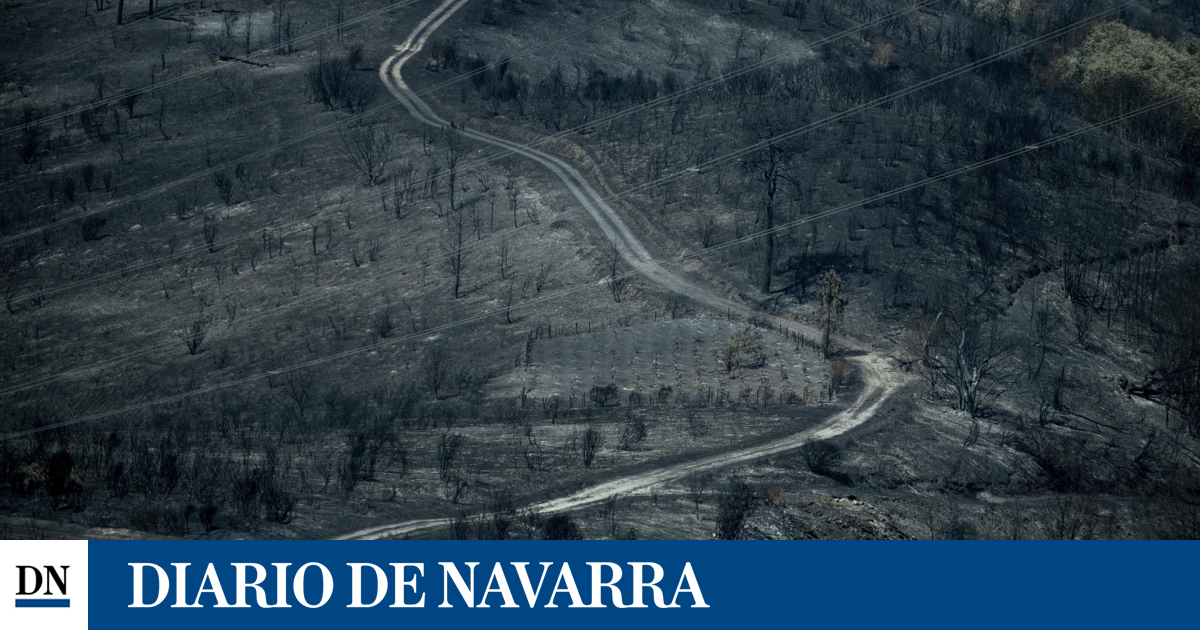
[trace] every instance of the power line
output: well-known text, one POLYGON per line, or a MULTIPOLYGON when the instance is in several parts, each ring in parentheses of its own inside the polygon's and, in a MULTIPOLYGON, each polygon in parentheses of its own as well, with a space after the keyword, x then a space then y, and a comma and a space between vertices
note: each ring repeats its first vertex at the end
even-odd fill
MULTIPOLYGON (((329 131, 339 128, 351 121, 362 120, 369 116, 396 106, 399 102, 393 101, 370 107, 356 115, 317 128, 285 141, 253 151, 221 164, 196 171, 188 175, 121 199, 110 201, 95 208, 8 236, 0 238, 0 246, 34 236, 82 218, 105 212, 114 207, 168 191, 181 184, 214 174, 246 160, 251 160, 263 157, 282 148, 301 143, 329 131)), ((487 71, 568 39, 597 26, 617 19, 633 10, 628 9, 590 23, 586 26, 544 41, 519 53, 485 65, 475 70, 465 73, 422 92, 455 84, 487 71)))
MULTIPOLYGON (((110 365, 131 358, 148 354, 159 348, 167 346, 169 342, 164 341, 149 348, 144 348, 106 359, 88 366, 45 376, 0 390, 0 395, 4 395, 80 373, 86 373, 105 365, 110 365)), ((334 287, 327 291, 307 296, 296 301, 286 307, 290 309, 335 295, 340 292, 352 289, 359 285, 370 282, 373 278, 363 278, 344 286, 334 287)), ((469 252, 488 244, 496 237, 504 238, 510 235, 512 231, 506 231, 484 239, 475 241, 465 249, 469 252)), ((874 24, 874 21, 825 39, 826 41, 838 38, 874 24)), ((923 6, 919 4, 879 19, 884 20, 923 6)), ((280 312, 275 310, 270 312, 263 312, 250 316, 251 320, 280 312)), ((732 75, 725 75, 704 83, 711 85, 727 79, 732 75)), ((414 267, 424 262, 411 263, 393 271, 393 273, 414 267)), ((404 46, 405 50, 410 50, 412 35, 404 46)), ((381 70, 381 74, 385 74, 386 67, 381 70)), ((834 122, 833 117, 825 122, 834 122)), ((513 148, 506 153, 516 152, 513 148)), ((587 210, 586 202, 582 209, 587 210)), ((820 41, 813 45, 821 45, 820 41)), ((539 142, 529 146, 536 146, 539 142)))
MULTIPOLYGON (((789 137, 820 128, 849 116, 897 99, 929 86, 965 73, 991 63, 1013 53, 1039 44, 1092 23, 1137 2, 1131 2, 1123 6, 1108 10, 1034 39, 989 56, 978 61, 931 78, 893 93, 798 128, 775 137, 711 160, 700 166, 682 170, 642 185, 626 189, 607 197, 598 198, 599 202, 618 201, 623 196, 662 184, 699 169, 707 168, 789 137)), ((50 375, 0 390, 0 396, 56 380, 64 376, 91 371, 97 367, 146 354, 159 347, 165 347, 166 341, 151 348, 135 351, 99 362, 90 366, 50 375)), ((329 291, 299 300, 288 308, 307 303, 308 298, 321 299, 370 280, 365 278, 344 287, 331 288, 329 291)), ((471 251, 498 236, 506 236, 511 233, 507 231, 473 243, 467 250, 471 251)), ((581 209, 588 210, 589 204, 585 201, 581 209)), ((399 269, 410 268, 420 263, 413 263, 399 269)), ((413 35, 411 35, 405 49, 410 45, 413 35)), ((521 149, 509 149, 510 154, 521 149)), ((536 143, 526 147, 531 149, 536 143)), ((258 316, 266 316, 265 312, 258 316)))
MULTIPOLYGON (((62 376, 88 372, 98 367, 115 363, 125 359, 143 355, 151 352, 156 349, 164 346, 165 342, 149 347, 107 359, 91 366, 70 370, 66 372, 44 376, 21 384, 9 386, 3 390, 3 394, 14 393, 25 389, 29 387, 40 385, 56 380, 62 376)), ((308 300, 326 297, 332 293, 332 290, 306 297, 289 306, 298 306, 308 300)), ((437 23, 439 24, 450 16, 444 13, 442 17, 437 23)), ((405 45, 406 47, 411 45, 412 39, 411 35, 405 45)), ((615 19, 621 15, 617 14, 607 19, 615 19)), ((594 23, 587 28, 603 22, 602 21, 594 23)), ((568 33, 563 37, 570 37, 573 33, 568 33)), ((429 89, 435 89, 441 86, 435 86, 429 89)), ((261 313, 260 316, 264 316, 269 313, 261 313)), ((450 83, 458 79, 446 82, 450 83)), ((430 90, 423 90, 423 93, 430 90)), ((411 52, 415 53, 416 49, 411 52)), ((428 34, 432 34, 431 30, 428 34)))
POLYGON ((113 25, 111 31, 82 41, 74 45, 46 55, 42 55, 32 60, 12 67, 0 72, 0 81, 7 79, 18 72, 48 60, 64 57, 89 48, 95 43, 113 36, 135 30, 148 23, 155 18, 160 18, 171 14, 183 7, 182 3, 154 14, 146 14, 120 25, 113 25))
MULTIPOLYGON (((372 344, 335 353, 274 370, 270 370, 121 408, 92 414, 40 427, 9 433, 0 437, 2 441, 77 424, 104 419, 254 382, 270 376, 280 375, 439 333, 494 316, 506 310, 524 310, 542 303, 597 289, 598 285, 589 283, 562 292, 534 298, 522 304, 501 310, 488 311, 419 332, 379 341, 372 344)), ((1185 97, 1181 95, 1160 101, 1102 122, 1088 125, 1076 130, 960 168, 798 220, 763 230, 690 254, 681 255, 665 262, 652 262, 619 276, 625 279, 704 257, 713 252, 758 238, 908 191, 1052 145, 1091 131, 1113 125, 1133 117, 1182 101, 1185 97)))
MULTIPOLYGON (((635 114, 748 73, 784 58, 787 54, 781 54, 738 67, 735 71, 700 82, 678 91, 609 114, 541 138, 528 146, 536 147, 587 128, 613 121, 628 115, 635 114)), ((48 289, 44 288, 15 297, 12 301, 21 301, 36 296, 42 297, 77 288, 98 281, 125 276, 132 272, 182 258, 194 253, 201 253, 233 243, 245 237, 244 233, 220 241, 212 246, 198 245, 149 261, 144 261, 115 270, 48 289)), ((923 0, 923 1, 811 43, 812 48, 819 47, 934 4, 941 0, 923 0)), ((502 149, 495 153, 457 166, 454 170, 464 169, 478 173, 477 168, 514 154, 511 149, 502 149)), ((303 226, 285 233, 284 237, 299 234, 308 228, 307 221, 319 212, 291 222, 290 226, 254 229, 284 229, 288 227, 303 226)), ((410 182, 414 186, 432 181, 437 176, 429 176, 410 182)), ((417 93, 422 95, 436 90, 443 86, 439 85, 417 93)), ((376 194, 375 189, 363 192, 362 197, 376 194)))
MULTIPOLYGON (((119 102, 132 96, 134 97, 179 83, 204 76, 231 66, 233 64, 214 64, 197 71, 136 89, 119 93, 107 98, 100 99, 85 105, 0 130, 0 137, 32 127, 51 122, 103 106, 119 102)), ((332 26, 299 36, 233 59, 245 61, 276 52, 281 49, 358 23, 416 3, 422 0, 407 0, 354 17, 332 26)))

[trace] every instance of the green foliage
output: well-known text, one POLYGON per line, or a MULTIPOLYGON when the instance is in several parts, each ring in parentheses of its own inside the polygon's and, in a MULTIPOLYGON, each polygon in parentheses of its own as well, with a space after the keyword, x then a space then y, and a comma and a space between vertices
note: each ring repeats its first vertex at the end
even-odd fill
POLYGON ((1116 22, 1108 22, 1096 26, 1088 36, 1071 54, 1062 60, 1062 75, 1081 92, 1084 114, 1094 120, 1104 120, 1167 98, 1191 95, 1185 100, 1134 121, 1123 129, 1136 140, 1178 147, 1200 132, 1200 103, 1195 93, 1200 84, 1200 56, 1188 50, 1183 43, 1172 43, 1116 22))

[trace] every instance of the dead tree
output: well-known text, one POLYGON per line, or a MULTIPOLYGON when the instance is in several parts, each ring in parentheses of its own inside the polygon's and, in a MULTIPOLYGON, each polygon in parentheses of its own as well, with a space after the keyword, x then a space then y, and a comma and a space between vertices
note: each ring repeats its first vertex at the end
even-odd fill
POLYGON ((437 460, 439 475, 444 483, 448 483, 457 476, 454 474, 458 457, 462 449, 464 439, 461 434, 445 432, 440 435, 437 451, 437 460))
POLYGON ((579 438, 577 441, 577 449, 584 467, 590 469, 600 451, 606 442, 605 436, 599 429, 589 426, 579 438))
POLYGON ((449 190, 449 198, 450 208, 452 212, 457 210, 456 198, 457 176, 457 167, 461 157, 460 140, 456 133, 447 131, 445 137, 445 143, 442 154, 442 160, 444 161, 447 171, 449 190))
POLYGON ((794 126, 786 114, 787 108, 762 107, 746 118, 745 126, 760 148, 747 156, 742 165, 764 184, 761 219, 758 225, 763 232, 763 268, 760 289, 763 293, 770 293, 775 257, 775 234, 776 196, 781 178, 796 184, 796 179, 787 174, 786 170, 798 150, 797 145, 777 138, 783 131, 794 126))
POLYGON ((197 355, 206 336, 210 320, 207 318, 196 319, 188 328, 181 331, 181 337, 190 355, 197 355))
POLYGON ((366 186, 373 186, 384 182, 388 177, 391 163, 394 158, 394 146, 393 137, 385 124, 377 124, 359 123, 341 132, 340 136, 342 152, 358 172, 363 175, 366 186))
POLYGON ((1055 499, 1039 511, 1039 523, 1046 538, 1052 540, 1085 540, 1095 538, 1100 534, 1102 515, 1101 505, 1094 498, 1087 496, 1066 495, 1055 499))
POLYGON ((534 288, 537 293, 541 293, 555 278, 553 267, 550 263, 541 263, 537 272, 534 277, 534 288))
POLYGON ((502 279, 508 279, 513 264, 512 257, 512 251, 508 243, 507 239, 503 239, 501 244, 499 258, 499 270, 502 279))
POLYGON ((429 348, 424 357, 421 367, 421 374, 427 388, 436 398, 440 397, 450 379, 452 368, 449 354, 445 348, 438 344, 429 348))
POLYGON ((1153 346, 1154 368, 1148 376, 1146 383, 1129 388, 1131 394, 1158 401, 1163 405, 1164 423, 1170 426, 1172 410, 1194 438, 1200 438, 1200 318, 1196 317, 1195 295, 1200 286, 1200 264, 1193 262, 1183 266, 1167 277, 1154 304, 1152 315, 1160 332, 1153 346))
POLYGON ((217 250, 216 240, 219 228, 219 224, 215 217, 210 216, 206 216, 202 227, 204 240, 210 253, 215 253, 217 250))
POLYGON ((171 136, 165 131, 165 118, 169 103, 173 95, 175 88, 171 88, 157 89, 156 96, 158 100, 157 119, 157 126, 164 140, 171 141, 171 136))
POLYGON ((827 475, 841 460, 842 455, 840 450, 832 443, 817 440, 806 443, 800 450, 806 465, 811 472, 820 475, 827 475))
POLYGON ((970 294, 970 289, 962 288, 934 298, 942 304, 940 315, 935 320, 935 327, 927 333, 927 344, 922 361, 923 367, 931 372, 930 383, 940 382, 948 385, 954 396, 956 408, 974 417, 981 411, 987 400, 999 394, 1011 375, 1011 370, 1006 359, 1014 345, 1010 339, 1000 333, 998 325, 989 308, 970 294))
POLYGON ((828 357, 830 354, 832 333, 840 321, 845 306, 848 300, 845 294, 845 283, 832 268, 817 282, 818 312, 822 328, 822 348, 824 356, 828 357))
POLYGON ((516 283, 515 279, 509 281, 505 294, 504 301, 506 323, 510 324, 514 323, 511 315, 511 311, 513 307, 517 302, 516 283))
POLYGON ((510 174, 506 178, 505 189, 508 193, 509 205, 513 220, 514 228, 519 228, 519 220, 518 213, 520 189, 516 177, 510 174))
POLYGON ((463 273, 471 253, 467 245, 467 220, 462 211, 452 211, 444 216, 446 234, 443 244, 443 261, 446 269, 452 278, 453 295, 456 300, 461 294, 461 286, 463 273))
POLYGON ((648 435, 647 425, 643 416, 639 414, 632 414, 628 414, 626 422, 622 425, 618 435, 618 442, 620 450, 632 450, 646 439, 648 435))
POLYGON ((697 518, 699 515, 699 506, 702 501, 704 493, 707 491, 710 480, 709 475, 697 472, 693 472, 687 478, 688 492, 689 496, 695 507, 697 518))
POLYGON ((287 8, 287 0, 277 0, 272 6, 272 41, 275 54, 289 55, 297 50, 292 42, 297 32, 287 8))
POLYGON ((610 273, 607 282, 615 302, 620 304, 629 279, 628 276, 619 274, 619 262, 621 257, 621 253, 618 247, 614 244, 611 251, 610 260, 610 273))
POLYGON ((296 417, 302 420, 311 401, 315 379, 315 373, 308 369, 293 369, 286 373, 284 379, 284 392, 295 408, 296 417))
POLYGON ((747 517, 756 503, 756 494, 753 488, 740 479, 732 479, 726 491, 720 493, 717 501, 716 534, 719 539, 726 540, 734 540, 740 537, 747 517))

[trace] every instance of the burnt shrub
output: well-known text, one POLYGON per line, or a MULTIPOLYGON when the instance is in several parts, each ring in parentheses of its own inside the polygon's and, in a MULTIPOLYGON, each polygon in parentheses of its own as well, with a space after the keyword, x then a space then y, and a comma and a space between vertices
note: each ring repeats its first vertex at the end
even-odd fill
POLYGON ((81 220, 80 225, 81 236, 84 242, 96 241, 104 237, 102 233, 107 221, 104 217, 92 216, 81 220))
POLYGON ((244 518, 257 519, 261 516, 262 504, 261 498, 267 481, 265 472, 257 467, 244 472, 242 477, 234 480, 231 491, 234 508, 238 515, 244 518))
POLYGON ((582 540, 582 535, 577 525, 569 514, 556 514, 546 519, 542 529, 542 537, 546 540, 582 540))
POLYGON ((131 526, 144 531, 157 533, 158 529, 158 525, 162 517, 162 511, 160 507, 153 504, 148 505, 131 510, 129 516, 131 526))
POLYGON ((606 407, 615 404, 618 399, 618 387, 611 383, 607 385, 595 385, 591 388, 589 396, 594 406, 599 407, 606 407))
POLYGON ((295 516, 295 510, 299 502, 297 497, 292 493, 272 483, 263 490, 261 500, 265 513, 265 518, 270 521, 281 524, 289 524, 295 516))
POLYGON ((359 113, 366 109, 373 101, 377 92, 374 82, 354 72, 354 66, 350 59, 322 58, 311 66, 306 74, 307 87, 310 98, 315 102, 321 103, 326 110, 344 110, 354 113, 359 113))
POLYGON ((823 441, 812 441, 801 447, 801 454, 808 469, 815 474, 824 475, 829 473, 840 463, 842 456, 841 450, 836 445, 823 441))
POLYGON ((49 459, 46 469, 46 489, 55 509, 63 509, 82 510, 84 506, 84 489, 82 481, 75 468, 74 460, 70 454, 65 451, 60 451, 49 459))
POLYGON ((197 512, 198 518, 205 533, 213 532, 218 527, 216 523, 217 517, 221 508, 218 505, 208 502, 201 505, 197 512))
POLYGON ((734 540, 740 538, 747 517, 753 508, 756 501, 756 493, 750 485, 739 479, 733 479, 726 490, 718 494, 716 523, 717 527, 716 535, 721 540, 734 540))
POLYGON ((115 462, 110 465, 105 476, 106 486, 111 497, 116 498, 124 498, 130 493, 130 479, 123 462, 115 462))

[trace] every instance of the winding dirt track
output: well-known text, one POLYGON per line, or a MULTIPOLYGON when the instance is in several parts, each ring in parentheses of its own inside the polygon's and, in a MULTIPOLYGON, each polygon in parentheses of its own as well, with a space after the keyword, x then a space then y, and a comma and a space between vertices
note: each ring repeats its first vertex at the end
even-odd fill
MULTIPOLYGON (((839 345, 852 350, 845 359, 852 364, 864 383, 859 396, 845 409, 832 415, 817 426, 780 439, 610 480, 562 497, 539 502, 530 506, 545 514, 574 510, 597 504, 616 496, 634 493, 701 471, 736 465, 794 449, 812 440, 827 439, 844 433, 865 422, 902 383, 887 367, 883 359, 852 339, 838 339, 839 345)), ((455 127, 454 131, 471 140, 499 147, 532 160, 553 173, 585 208, 628 263, 640 274, 666 290, 682 294, 717 311, 764 317, 747 305, 730 299, 717 290, 703 286, 674 272, 655 259, 614 210, 575 167, 560 158, 526 145, 471 129, 455 127)), ((453 127, 410 89, 402 75, 403 65, 420 52, 431 35, 470 0, 446 0, 419 23, 404 43, 396 47, 397 53, 385 61, 380 68, 380 76, 390 91, 419 122, 441 129, 453 127)), ((372 527, 343 535, 340 539, 375 539, 401 536, 448 525, 449 518, 437 518, 399 522, 372 527)), ((816 338, 820 332, 800 322, 767 316, 775 322, 816 338)))

